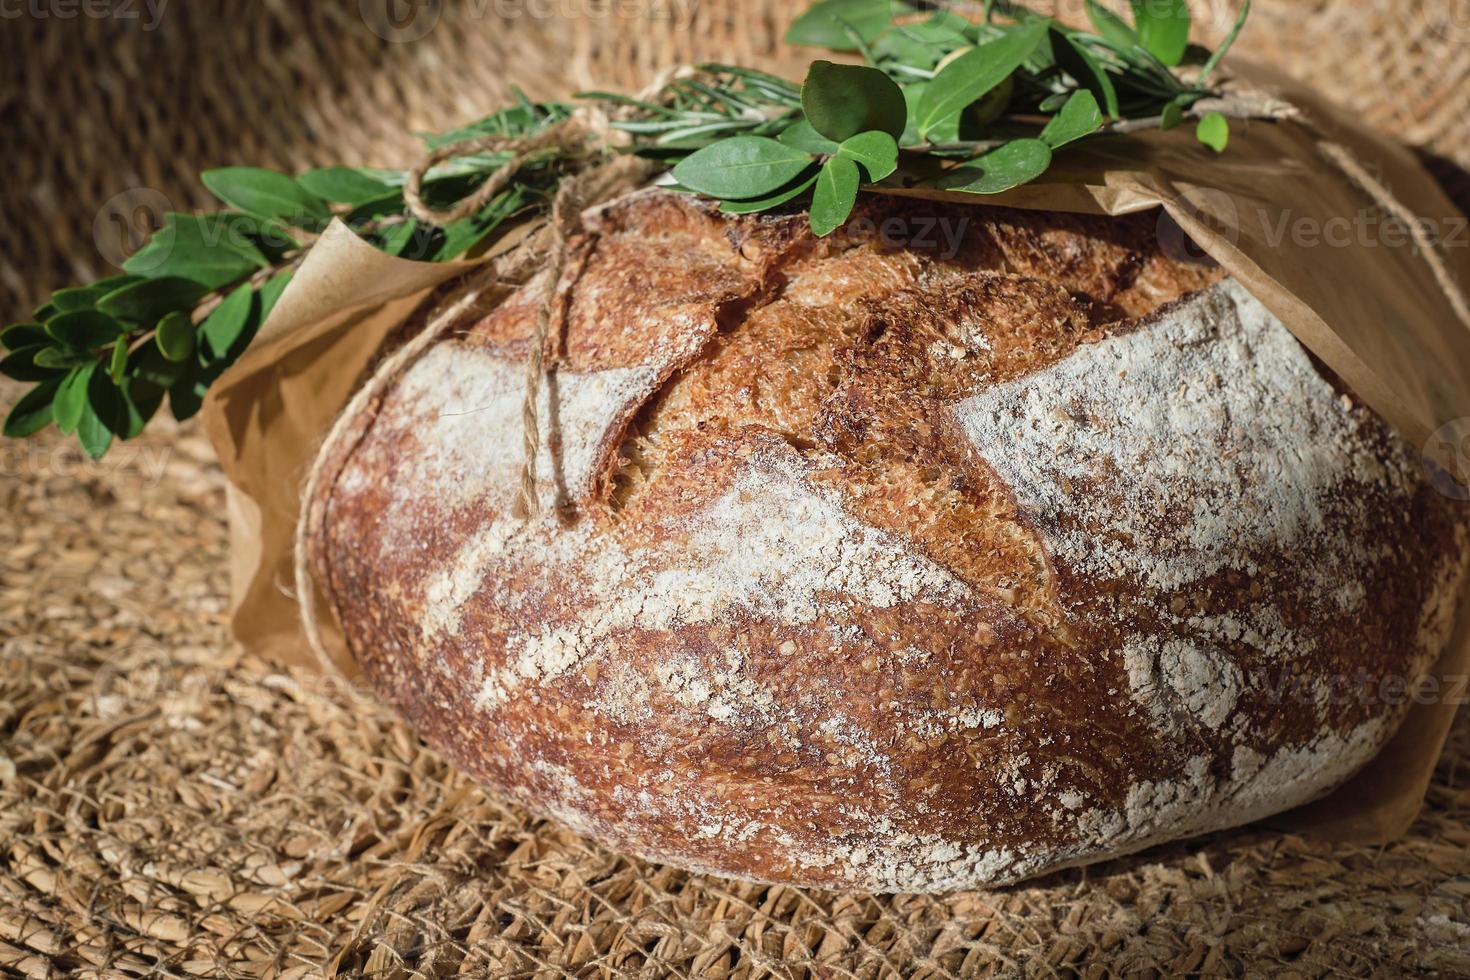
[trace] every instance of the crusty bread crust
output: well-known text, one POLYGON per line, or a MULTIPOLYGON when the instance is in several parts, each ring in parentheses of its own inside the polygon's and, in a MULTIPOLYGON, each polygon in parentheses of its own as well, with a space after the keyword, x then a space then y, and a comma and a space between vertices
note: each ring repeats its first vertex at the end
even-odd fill
POLYGON ((354 654, 378 689, 441 751, 491 787, 614 846, 692 869, 762 880, 886 891, 932 891, 999 883, 1275 813, 1325 793, 1368 759, 1395 729, 1404 708, 1379 696, 1383 677, 1417 678, 1443 647, 1466 565, 1465 509, 1428 489, 1410 447, 1330 378, 1260 304, 1213 268, 1160 254, 1151 216, 1113 219, 866 199, 848 229, 816 241, 801 216, 731 218, 674 193, 642 192, 592 213, 560 286, 564 318, 546 353, 556 367, 543 391, 545 516, 528 525, 514 520, 523 366, 539 283, 431 349, 356 425, 313 502, 313 565, 354 654))

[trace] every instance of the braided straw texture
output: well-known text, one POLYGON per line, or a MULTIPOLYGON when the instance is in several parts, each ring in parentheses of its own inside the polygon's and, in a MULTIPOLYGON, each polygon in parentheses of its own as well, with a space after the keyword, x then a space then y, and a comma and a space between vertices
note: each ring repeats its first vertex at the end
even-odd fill
MULTIPOLYGON (((1470 972, 1470 723, 1458 723, 1413 832, 1386 848, 1336 847, 1253 828, 1004 891, 939 897, 878 897, 728 883, 626 859, 484 795, 419 744, 401 723, 365 695, 243 657, 227 638, 223 482, 197 429, 163 424, 93 466, 56 435, 0 445, 0 966, 0 972, 34 976, 498 976, 857 977, 1197 971, 1311 976, 1470 972)), ((774 45, 789 4, 700 0, 446 2, 436 26, 417 42, 384 42, 367 27, 358 0, 305 3, 168 3, 157 29, 91 17, 5 19, 0 114, 11 150, 0 210, 11 243, 0 262, 6 320, 51 288, 101 272, 120 229, 93 219, 117 193, 148 187, 180 209, 205 203, 194 181, 199 168, 246 161, 288 168, 342 161, 405 166, 419 152, 407 130, 446 128, 501 102, 512 79, 536 97, 594 84, 635 89, 661 65, 702 56, 792 68, 804 58, 774 45)), ((1302 73, 1359 108, 1364 118, 1460 164, 1470 164, 1470 9, 1453 2, 1260 0, 1242 47, 1302 73)), ((1230 11, 1201 11, 1217 36, 1230 11)), ((0 384, 0 404, 14 400, 19 387, 0 384)), ((5 9, 78 9, 46 2, 5 9)))

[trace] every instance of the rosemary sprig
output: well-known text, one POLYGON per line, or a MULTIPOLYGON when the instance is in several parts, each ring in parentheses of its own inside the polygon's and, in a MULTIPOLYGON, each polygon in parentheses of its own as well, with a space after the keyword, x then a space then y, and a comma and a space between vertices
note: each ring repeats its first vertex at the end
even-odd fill
MULTIPOLYGON (((1221 152, 1230 130, 1209 78, 1241 28, 1249 3, 1221 48, 1212 53, 1188 45, 1189 13, 1184 0, 1134 0, 1131 24, 1089 0, 1090 31, 1056 23, 1008 0, 987 0, 973 23, 944 2, 927 15, 898 0, 820 0, 792 23, 787 41, 861 54, 862 66, 814 61, 801 85, 746 67, 706 63, 647 100, 598 91, 577 97, 604 107, 631 141, 630 151, 670 165, 674 187, 719 198, 725 212, 749 213, 791 204, 805 205, 816 233, 827 234, 847 220, 861 187, 895 177, 933 180, 933 157, 944 161, 937 187, 980 194, 1003 191, 1041 176, 1061 147, 1088 137, 1175 126, 1197 115, 1199 141, 1221 152)), ((98 459, 115 440, 136 437, 166 400, 179 420, 196 413, 209 386, 248 346, 318 233, 335 217, 388 254, 424 261, 451 260, 484 246, 511 217, 542 208, 575 161, 550 152, 520 169, 516 179, 476 214, 441 227, 422 223, 404 202, 404 172, 345 167, 316 169, 294 177, 253 167, 206 171, 201 180, 225 207, 203 215, 172 214, 117 275, 84 287, 59 290, 26 321, 0 330, 0 373, 34 384, 4 420, 5 436, 26 436, 54 423, 98 459)), ((460 130, 425 137, 430 150, 488 134, 522 137, 564 120, 575 104, 533 103, 518 93, 516 104, 460 130)), ((429 207, 446 206, 467 196, 508 159, 501 153, 456 157, 427 174, 423 189, 429 207)))

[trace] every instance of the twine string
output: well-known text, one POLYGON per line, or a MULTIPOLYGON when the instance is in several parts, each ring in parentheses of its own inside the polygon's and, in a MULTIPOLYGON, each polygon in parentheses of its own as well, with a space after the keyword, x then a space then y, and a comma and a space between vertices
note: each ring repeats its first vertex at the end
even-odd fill
POLYGON ((1312 135, 1317 152, 1378 207, 1407 227, 1418 253, 1427 264, 1441 292, 1459 321, 1470 329, 1470 301, 1447 261, 1441 246, 1425 228, 1421 220, 1394 191, 1373 174, 1369 168, 1350 148, 1327 135, 1323 128, 1298 106, 1265 92, 1241 87, 1226 94, 1223 98, 1202 100, 1195 107, 1199 113, 1214 110, 1230 115, 1298 123, 1312 135))
MULTIPOLYGON (((576 231, 582 210, 645 181, 656 165, 632 156, 616 156, 564 178, 557 190, 548 221, 516 249, 492 263, 454 303, 432 318, 422 331, 379 365, 365 384, 355 392, 324 438, 308 472, 293 547, 293 579, 306 638, 320 666, 330 674, 341 671, 326 649, 317 610, 315 584, 310 571, 310 539, 323 516, 316 504, 329 467, 356 422, 369 406, 491 291, 521 282, 538 267, 548 270, 545 292, 538 307, 526 363, 526 391, 522 406, 524 458, 516 513, 527 521, 540 511, 535 468, 540 439, 538 400, 545 369, 545 348, 570 236, 576 231)), ((467 201, 477 198, 488 185, 502 190, 534 154, 547 149, 572 150, 606 141, 595 123, 576 115, 543 131, 556 138, 529 140, 499 136, 479 137, 436 150, 411 173, 404 194, 411 210, 423 220, 460 220, 461 203, 443 212, 428 209, 418 191, 424 173, 440 159, 515 147, 510 158, 467 201)), ((488 203, 493 191, 475 210, 488 203)))
POLYGON ((582 211, 623 189, 641 183, 655 168, 654 164, 637 157, 623 156, 569 177, 562 183, 553 202, 548 228, 552 241, 549 256, 545 291, 537 307, 537 316, 526 359, 525 390, 522 408, 523 463, 515 515, 523 520, 529 520, 539 515, 541 509, 536 467, 540 446, 539 402, 540 390, 545 374, 545 348, 558 295, 565 295, 560 286, 566 262, 568 240, 576 231, 582 211))
MULTIPOLYGON (((526 360, 525 394, 522 406, 523 462, 514 514, 523 521, 537 517, 541 511, 536 472, 540 441, 539 398, 545 371, 545 346, 565 264, 566 247, 581 211, 629 185, 634 185, 653 173, 654 165, 631 155, 607 159, 607 155, 630 138, 612 126, 610 117, 601 105, 589 103, 538 133, 521 136, 488 134, 448 144, 431 152, 410 171, 404 189, 405 204, 419 220, 440 226, 477 214, 492 201, 537 154, 547 151, 575 169, 559 185, 547 224, 553 240, 548 254, 547 284, 540 300, 526 360), (444 161, 475 154, 509 152, 512 156, 471 194, 442 211, 430 207, 422 197, 422 184, 431 169, 444 161), (588 167, 588 160, 602 160, 588 167)), ((686 65, 661 73, 639 97, 642 102, 661 98, 673 81, 695 73, 686 65)))
POLYGON ((1438 241, 1427 231, 1419 217, 1381 181, 1344 144, 1321 138, 1317 144, 1318 150, 1354 184, 1387 213, 1406 226, 1418 252, 1428 264, 1437 284, 1462 324, 1470 329, 1470 304, 1462 287, 1449 267, 1438 241))
POLYGON ((316 606, 315 584, 310 574, 309 543, 312 530, 324 515, 314 513, 314 505, 332 460, 360 416, 397 378, 424 354, 486 295, 522 282, 540 262, 550 246, 548 228, 529 236, 517 249, 495 261, 488 271, 477 276, 462 296, 431 319, 423 330, 381 363, 368 380, 348 402, 321 443, 307 477, 293 545, 293 574, 295 590, 308 643, 318 662, 328 674, 340 672, 339 666, 330 657, 323 642, 316 606))
POLYGON ((315 521, 315 503, 330 460, 358 418, 378 395, 427 350, 483 295, 484 289, 471 289, 429 323, 424 330, 382 363, 366 384, 357 390, 339 415, 323 441, 308 473, 293 545, 293 564, 295 592, 307 641, 320 666, 327 674, 340 673, 340 666, 329 656, 322 638, 316 608, 316 586, 309 569, 309 540, 315 521))

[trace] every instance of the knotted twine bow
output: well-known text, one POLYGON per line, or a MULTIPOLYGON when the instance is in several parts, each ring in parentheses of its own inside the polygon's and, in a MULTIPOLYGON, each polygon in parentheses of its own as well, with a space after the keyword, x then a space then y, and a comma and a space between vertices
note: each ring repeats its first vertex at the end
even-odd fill
POLYGON ((560 181, 546 222, 517 247, 491 264, 453 304, 434 316, 419 334, 383 361, 342 410, 320 446, 304 487, 301 516, 297 523, 293 554, 296 596, 309 646, 327 672, 341 672, 325 649, 316 610, 315 587, 309 571, 309 541, 314 520, 313 507, 329 464, 361 414, 489 292, 525 282, 537 268, 546 270, 546 287, 539 306, 526 361, 526 390, 522 405, 524 458, 515 515, 526 521, 541 511, 535 470, 540 442, 538 409, 546 343, 570 237, 575 233, 582 211, 644 183, 659 167, 654 163, 635 156, 614 154, 616 142, 606 116, 593 107, 587 107, 537 133, 522 136, 486 135, 451 144, 434 151, 409 174, 403 195, 410 210, 420 220, 441 226, 480 212, 538 154, 549 151, 578 168, 560 181), (447 159, 490 152, 509 152, 512 156, 471 195, 444 210, 431 209, 422 199, 422 182, 429 169, 447 159))
MULTIPOLYGON (((410 174, 403 194, 410 210, 421 220, 442 226, 477 213, 501 191, 536 152, 553 148, 562 159, 596 159, 594 154, 607 152, 607 135, 590 125, 584 116, 575 114, 537 134, 524 137, 484 136, 440 148, 410 174), (444 211, 431 210, 420 197, 420 185, 426 170, 445 159, 484 152, 503 152, 509 150, 513 156, 473 194, 444 211)), ((548 283, 539 304, 526 362, 526 389, 522 409, 524 458, 515 515, 525 520, 538 516, 540 505, 536 482, 536 464, 540 441, 538 402, 544 371, 544 350, 557 293, 565 264, 567 241, 575 233, 582 211, 646 180, 657 169, 654 163, 632 156, 614 156, 564 178, 557 190, 546 225, 540 230, 550 242, 540 242, 541 249, 522 247, 511 254, 519 264, 532 254, 543 259, 548 283)), ((493 264, 489 278, 496 283, 508 282, 507 271, 493 264)))
MULTIPOLYGON (((643 183, 659 169, 655 163, 614 151, 627 141, 598 106, 590 105, 537 133, 514 137, 490 134, 446 145, 432 152, 409 173, 404 190, 405 204, 418 220, 441 226, 478 214, 537 155, 549 150, 575 168, 559 185, 547 221, 517 248, 494 262, 455 303, 434 317, 422 332, 385 360, 347 404, 323 442, 307 478, 294 545, 294 575, 297 598, 308 643, 326 671, 339 671, 322 642, 308 557, 314 505, 328 463, 360 414, 487 293, 504 286, 522 284, 537 267, 547 270, 547 284, 539 305, 526 363, 526 389, 522 407, 524 457, 515 514, 527 522, 540 513, 536 466, 540 443, 539 398, 544 372, 545 345, 565 263, 567 241, 575 232, 582 211, 643 183), (511 153, 511 157, 473 193, 443 210, 432 209, 422 198, 422 183, 431 168, 447 160, 478 153, 511 153)), ((1345 146, 1331 139, 1298 106, 1262 92, 1238 89, 1221 98, 1199 101, 1190 115, 1219 111, 1230 117, 1296 122, 1311 132, 1321 155, 1386 212, 1407 226, 1416 246, 1459 320, 1470 328, 1470 303, 1422 221, 1345 146)), ((694 74, 687 65, 667 71, 639 97, 643 102, 657 99, 672 79, 694 74)), ((1126 123, 1111 128, 1115 133, 1135 129, 1126 123)))

